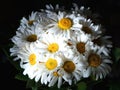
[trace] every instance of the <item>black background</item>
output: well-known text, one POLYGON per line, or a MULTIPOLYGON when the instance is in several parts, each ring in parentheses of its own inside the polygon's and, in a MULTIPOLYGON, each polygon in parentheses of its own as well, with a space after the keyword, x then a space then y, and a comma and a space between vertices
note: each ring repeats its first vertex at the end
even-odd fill
MULTIPOLYGON (((26 90, 25 87, 25 82, 24 82, 14 79, 14 77, 17 72, 17 71, 9 62, 5 54, 2 50, 3 48, 7 48, 10 42, 11 43, 10 39, 14 34, 15 36, 15 32, 19 25, 20 20, 23 16, 27 16, 33 11, 38 11, 42 8, 45 8, 45 4, 53 4, 51 5, 59 4, 69 9, 71 6, 73 2, 78 4, 79 6, 83 5, 86 7, 91 7, 91 9, 92 11, 97 13, 100 14, 100 21, 104 26, 106 28, 106 32, 107 34, 112 36, 113 43, 115 47, 120 47, 120 32, 119 34, 120 28, 120 0, 15 0, 1 0, 0 3, 0 84, 0 88, 4 88, 2 89, 7 90, 7 88, 10 90, 26 90)), ((103 86, 102 88, 104 88, 103 86)), ((114 75, 113 76, 114 78, 114 75)))

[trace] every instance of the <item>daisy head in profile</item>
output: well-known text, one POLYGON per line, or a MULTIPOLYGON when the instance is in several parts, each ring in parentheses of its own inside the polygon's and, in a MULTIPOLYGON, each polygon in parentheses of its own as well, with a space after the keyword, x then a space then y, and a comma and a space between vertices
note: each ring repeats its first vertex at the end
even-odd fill
POLYGON ((20 28, 25 29, 26 27, 30 27, 29 28, 36 24, 37 22, 38 24, 38 20, 40 17, 39 16, 39 12, 35 11, 37 12, 34 12, 32 11, 28 18, 24 17, 21 19, 19 28, 18 29, 18 30, 22 29, 20 28))

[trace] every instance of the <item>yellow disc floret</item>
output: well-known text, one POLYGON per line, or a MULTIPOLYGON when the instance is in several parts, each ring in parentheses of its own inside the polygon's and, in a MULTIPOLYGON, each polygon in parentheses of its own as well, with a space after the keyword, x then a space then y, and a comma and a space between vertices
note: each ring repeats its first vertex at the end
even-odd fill
POLYGON ((62 30, 66 30, 70 29, 73 23, 71 19, 67 18, 62 18, 62 19, 58 21, 58 25, 62 30))
POLYGON ((29 57, 29 63, 32 65, 36 64, 36 55, 35 54, 31 54, 29 57))
POLYGON ((85 51, 85 43, 84 42, 80 42, 76 44, 76 47, 79 53, 83 54, 85 51))
POLYGON ((47 69, 50 70, 52 70, 56 68, 58 63, 57 64, 57 60, 55 59, 49 58, 45 64, 47 69))
POLYGON ((64 70, 68 73, 72 73, 75 69, 75 64, 71 61, 66 61, 63 66, 64 70))
POLYGON ((57 43, 52 43, 48 45, 48 51, 50 51, 52 53, 56 52, 57 50, 58 52, 59 46, 57 43))
POLYGON ((98 67, 101 63, 101 59, 99 55, 95 54, 90 54, 88 58, 88 62, 90 66, 94 67, 98 67))
POLYGON ((53 72, 53 75, 57 77, 61 76, 59 75, 58 72, 53 72))

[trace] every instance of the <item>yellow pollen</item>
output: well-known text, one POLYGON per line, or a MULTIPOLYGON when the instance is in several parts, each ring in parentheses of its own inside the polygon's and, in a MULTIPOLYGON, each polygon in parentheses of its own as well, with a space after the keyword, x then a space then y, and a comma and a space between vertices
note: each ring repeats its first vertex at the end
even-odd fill
POLYGON ((53 72, 53 75, 57 77, 61 76, 59 75, 58 72, 53 72))
POLYGON ((88 34, 92 34, 92 30, 88 27, 87 26, 83 26, 82 28, 82 32, 83 31, 88 34))
POLYGON ((33 34, 31 36, 30 34, 27 38, 27 41, 30 42, 35 42, 37 39, 37 35, 33 34))
POLYGON ((64 70, 68 73, 72 73, 75 69, 75 64, 71 61, 66 61, 63 66, 64 70))
POLYGON ((31 54, 29 57, 29 62, 32 66, 33 65, 36 63, 36 55, 35 54, 31 54))
POLYGON ((63 19, 59 20, 58 25, 62 30, 66 30, 70 29, 73 23, 71 19, 67 18, 61 18, 63 19))
POLYGON ((32 23, 36 21, 34 20, 30 20, 29 22, 28 20, 28 25, 30 25, 30 26, 34 24, 32 23))
POLYGON ((98 67, 101 63, 101 59, 99 55, 95 54, 90 54, 88 58, 88 62, 90 66, 94 67, 98 67))
POLYGON ((52 43, 48 45, 48 51, 50 51, 52 53, 56 52, 57 50, 58 52, 59 46, 57 43, 52 43))
POLYGON ((85 51, 85 43, 84 42, 80 42, 76 44, 76 47, 79 53, 83 54, 85 51))
POLYGON ((56 68, 57 66, 57 60, 50 58, 49 58, 45 64, 47 69, 50 70, 52 70, 56 68))

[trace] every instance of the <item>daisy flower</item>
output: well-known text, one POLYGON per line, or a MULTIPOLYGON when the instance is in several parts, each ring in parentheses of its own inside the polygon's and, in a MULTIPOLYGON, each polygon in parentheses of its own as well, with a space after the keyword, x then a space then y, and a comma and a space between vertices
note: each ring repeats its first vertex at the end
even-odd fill
POLYGON ((76 35, 76 37, 74 37, 73 41, 72 39, 69 41, 71 48, 73 51, 74 52, 78 55, 81 55, 79 54, 83 55, 87 54, 91 49, 92 43, 91 45, 91 40, 88 35, 84 34, 79 34, 81 35, 76 35))
POLYGON ((35 74, 38 70, 39 59, 43 58, 42 57, 42 54, 41 56, 37 48, 33 46, 28 44, 27 46, 27 44, 19 51, 21 60, 20 61, 20 67, 23 68, 24 71, 23 72, 24 75, 28 75, 29 78, 32 79, 35 77, 35 74))
POLYGON ((82 56, 76 56, 78 55, 74 56, 69 57, 71 58, 65 57, 64 56, 62 57, 64 62, 62 66, 62 67, 59 72, 61 73, 59 74, 63 76, 62 77, 66 83, 67 81, 69 85, 72 85, 73 80, 74 82, 75 83, 80 80, 81 80, 81 79, 83 76, 83 72, 82 72, 85 68, 86 70, 86 65, 87 63, 83 61, 82 56))
POLYGON ((37 19, 38 21, 40 17, 39 16, 39 12, 35 11, 37 12, 34 12, 32 11, 31 15, 29 15, 28 19, 24 17, 21 19, 20 24, 20 28, 19 26, 18 30, 22 30, 20 29, 24 27, 24 30, 27 26, 29 28, 33 25, 38 22, 37 19))
POLYGON ((89 52, 89 53, 85 58, 88 63, 88 66, 86 72, 85 70, 83 76, 86 77, 91 76, 95 77, 96 80, 105 78, 107 74, 109 74, 111 70, 110 64, 113 62, 109 59, 112 58, 110 56, 106 56, 103 54, 98 50, 94 51, 96 50, 91 50, 91 52, 89 52))
POLYGON ((39 41, 37 40, 41 39, 41 35, 43 31, 44 30, 36 25, 34 27, 30 28, 26 28, 26 30, 23 29, 23 30, 16 31, 16 35, 11 38, 12 42, 18 46, 18 47, 25 46, 23 45, 27 43, 30 44, 34 44, 34 45, 38 44, 39 41))
POLYGON ((72 12, 77 14, 81 16, 82 17, 87 18, 85 19, 91 18, 92 19, 92 23, 93 21, 96 25, 99 21, 98 17, 99 19, 100 17, 101 16, 97 13, 93 13, 91 9, 90 11, 90 7, 80 6, 80 7, 75 3, 73 3, 73 7, 71 9, 72 12))
POLYGON ((87 34, 90 35, 90 38, 95 39, 93 38, 101 34, 102 33, 101 26, 102 25, 93 25, 95 24, 91 22, 93 21, 89 19, 83 19, 85 20, 80 20, 80 22, 78 23, 82 24, 81 33, 87 34))
POLYGON ((63 80, 62 75, 60 71, 60 67, 55 70, 53 71, 55 72, 50 73, 48 77, 47 76, 48 83, 49 88, 50 87, 55 85, 57 83, 58 88, 60 88, 63 83, 63 80))
POLYGON ((36 82, 41 81, 42 84, 47 84, 49 80, 48 79, 49 75, 55 71, 57 70, 57 67, 58 69, 61 65, 62 63, 62 59, 58 56, 60 55, 54 54, 56 55, 52 55, 49 57, 45 57, 45 58, 40 60, 39 63, 39 69, 41 70, 37 70, 39 71, 34 74, 36 75, 35 80, 36 82), (41 69, 42 67, 42 71, 41 69))
POLYGON ((71 36, 72 38, 72 36, 74 32, 74 30, 80 30, 81 26, 82 28, 81 23, 80 25, 75 15, 70 13, 68 13, 64 11, 58 11, 58 13, 50 11, 48 12, 47 10, 46 14, 47 13, 48 18, 52 20, 52 23, 48 24, 47 27, 48 29, 49 27, 48 31, 52 33, 64 35, 62 36, 70 38, 71 36))
POLYGON ((68 45, 67 47, 66 39, 60 35, 59 34, 57 35, 49 33, 44 33, 46 34, 42 34, 42 39, 40 41, 39 46, 38 46, 42 54, 46 55, 50 55, 62 52, 64 55, 67 55, 67 53, 72 53, 67 51, 69 51, 68 45))

